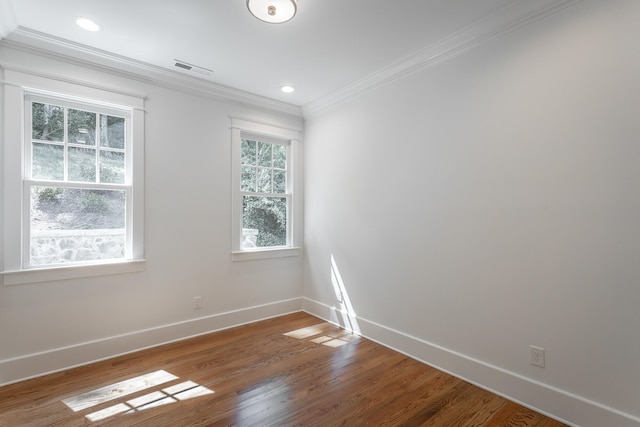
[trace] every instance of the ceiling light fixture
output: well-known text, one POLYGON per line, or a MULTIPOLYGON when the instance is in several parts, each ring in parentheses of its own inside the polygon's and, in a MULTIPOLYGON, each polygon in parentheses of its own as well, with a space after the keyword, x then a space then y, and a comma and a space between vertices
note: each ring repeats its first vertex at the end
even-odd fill
POLYGON ((272 23, 281 23, 286 22, 293 18, 297 11, 297 0, 247 0, 247 7, 252 14, 257 18, 265 22, 272 23))
POLYGON ((86 30, 89 31, 95 32, 100 30, 101 28, 99 24, 89 18, 79 17, 75 21, 77 25, 86 30))
POLYGON ((289 85, 286 85, 281 87, 281 91, 285 93, 291 93, 295 91, 295 89, 294 87, 289 85))

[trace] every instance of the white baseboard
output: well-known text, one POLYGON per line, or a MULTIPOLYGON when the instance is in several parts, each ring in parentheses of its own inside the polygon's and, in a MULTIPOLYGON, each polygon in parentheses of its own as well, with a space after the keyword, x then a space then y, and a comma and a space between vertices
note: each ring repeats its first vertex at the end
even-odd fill
POLYGON ((221 313, 199 318, 106 338, 4 360, 0 360, 0 386, 87 364, 125 354, 168 343, 269 318, 300 311, 302 307, 302 297, 221 313))
POLYGON ((343 327, 353 330, 357 328, 362 336, 450 374, 571 426, 594 427, 610 426, 623 427, 640 427, 640 418, 571 393, 489 364, 473 358, 357 316, 349 321, 347 316, 334 308, 307 298, 303 298, 303 311, 343 327))

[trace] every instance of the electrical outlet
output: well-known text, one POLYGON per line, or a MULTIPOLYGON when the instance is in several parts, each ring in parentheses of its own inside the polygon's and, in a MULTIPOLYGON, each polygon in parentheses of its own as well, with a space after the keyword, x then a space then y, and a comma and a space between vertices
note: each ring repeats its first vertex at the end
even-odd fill
POLYGON ((193 308, 194 310, 203 308, 202 307, 202 297, 200 296, 196 296, 198 297, 194 297, 193 304, 193 308))
POLYGON ((544 368, 545 366, 545 352, 544 348, 539 347, 531 345, 530 347, 531 355, 531 363, 532 365, 544 368))

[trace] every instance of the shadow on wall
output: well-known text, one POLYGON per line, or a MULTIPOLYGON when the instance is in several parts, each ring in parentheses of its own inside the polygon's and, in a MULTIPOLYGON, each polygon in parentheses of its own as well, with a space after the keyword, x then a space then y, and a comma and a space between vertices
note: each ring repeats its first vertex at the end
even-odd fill
POLYGON ((335 313, 335 317, 340 325, 346 329, 358 335, 361 333, 357 318, 341 275, 336 263, 333 253, 331 256, 331 279, 336 297, 339 307, 331 307, 335 313))

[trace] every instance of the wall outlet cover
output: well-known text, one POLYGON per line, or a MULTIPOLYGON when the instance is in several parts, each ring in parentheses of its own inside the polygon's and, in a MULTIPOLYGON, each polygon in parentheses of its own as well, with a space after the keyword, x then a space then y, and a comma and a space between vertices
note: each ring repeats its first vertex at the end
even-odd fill
POLYGON ((531 345, 530 347, 531 355, 531 363, 532 365, 544 368, 545 366, 545 352, 544 348, 539 347, 531 345))

